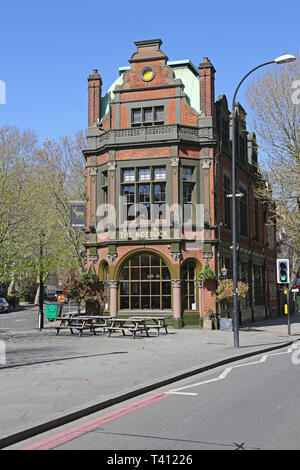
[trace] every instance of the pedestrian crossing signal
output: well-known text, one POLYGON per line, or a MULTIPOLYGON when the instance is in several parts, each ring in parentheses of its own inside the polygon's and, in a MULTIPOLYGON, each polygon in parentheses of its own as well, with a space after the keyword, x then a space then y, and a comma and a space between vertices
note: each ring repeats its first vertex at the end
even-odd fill
POLYGON ((277 283, 280 284, 289 284, 290 280, 289 271, 289 260, 287 259, 277 259, 277 283))

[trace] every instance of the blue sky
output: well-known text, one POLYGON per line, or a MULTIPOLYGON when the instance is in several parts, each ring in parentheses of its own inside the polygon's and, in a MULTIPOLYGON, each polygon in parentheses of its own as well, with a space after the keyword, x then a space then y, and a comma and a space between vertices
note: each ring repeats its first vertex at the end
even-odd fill
MULTIPOLYGON (((0 104, 0 126, 7 124, 34 130, 40 139, 57 138, 63 135, 73 135, 76 131, 87 128, 87 76, 97 67, 103 79, 103 95, 117 76, 119 66, 128 66, 128 60, 135 50, 134 41, 156 38, 161 38, 163 42, 162 49, 171 60, 189 59, 197 66, 207 55, 216 69, 216 96, 226 93, 229 103, 238 81, 253 67, 287 52, 294 53, 299 49, 299 28, 300 6, 297 0, 275 0, 217 0, 213 2, 190 0, 116 1, 112 2, 97 0, 56 0, 41 2, 34 0, 16 0, 12 2, 2 2, 0 13, 0 79, 6 83, 6 105, 0 104)), ((238 99, 245 107, 244 86, 239 93, 238 99)))

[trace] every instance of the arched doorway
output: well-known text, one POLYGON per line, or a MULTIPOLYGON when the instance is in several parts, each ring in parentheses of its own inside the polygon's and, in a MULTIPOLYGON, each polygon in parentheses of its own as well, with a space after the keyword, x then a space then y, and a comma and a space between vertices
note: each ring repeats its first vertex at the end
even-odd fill
POLYGON ((169 269, 164 261, 159 255, 148 252, 141 252, 126 259, 120 270, 119 279, 119 310, 170 310, 172 306, 171 295, 171 275, 169 269))

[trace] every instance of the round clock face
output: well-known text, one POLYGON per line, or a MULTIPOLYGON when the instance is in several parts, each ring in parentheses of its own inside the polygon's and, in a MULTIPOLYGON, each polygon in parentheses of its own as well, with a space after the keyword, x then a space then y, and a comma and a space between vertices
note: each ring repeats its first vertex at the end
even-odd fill
POLYGON ((150 81, 154 78, 155 74, 154 70, 152 68, 148 67, 142 71, 142 77, 144 81, 150 81))

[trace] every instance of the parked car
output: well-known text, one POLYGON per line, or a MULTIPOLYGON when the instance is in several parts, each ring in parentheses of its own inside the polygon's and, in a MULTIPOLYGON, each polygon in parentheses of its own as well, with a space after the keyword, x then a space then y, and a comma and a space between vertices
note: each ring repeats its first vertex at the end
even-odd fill
POLYGON ((5 298, 0 298, 0 313, 5 313, 9 312, 9 304, 5 298))

